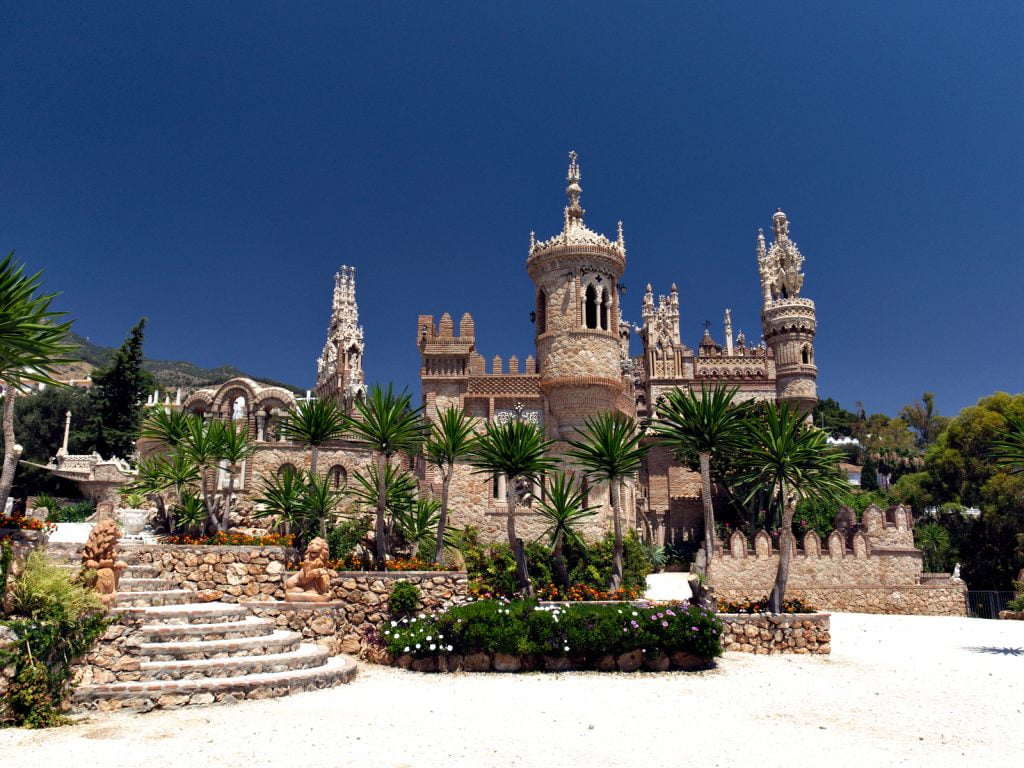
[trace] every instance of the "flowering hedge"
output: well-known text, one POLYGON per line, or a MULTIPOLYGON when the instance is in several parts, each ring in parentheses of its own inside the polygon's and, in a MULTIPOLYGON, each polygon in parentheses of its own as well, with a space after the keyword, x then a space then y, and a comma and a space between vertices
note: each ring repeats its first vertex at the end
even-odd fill
POLYGON ((536 600, 499 599, 472 602, 433 616, 425 615, 393 622, 384 630, 383 639, 389 653, 396 657, 406 654, 421 658, 450 653, 466 654, 476 652, 512 654, 536 654, 596 658, 609 654, 620 654, 643 649, 647 654, 685 652, 709 660, 722 654, 722 624, 715 614, 702 608, 686 604, 590 605, 577 603, 564 606, 540 606, 536 600))
POLYGON ((281 546, 288 547, 293 546, 294 536, 290 535, 270 534, 258 536, 235 532, 217 532, 210 536, 169 536, 162 539, 162 543, 168 544, 197 546, 204 545, 227 546, 281 546))
MULTIPOLYGON (((387 561, 387 570, 399 572, 420 571, 432 571, 439 572, 452 570, 451 568, 431 560, 410 557, 408 558, 397 558, 387 561)), ((365 562, 357 556, 352 555, 346 558, 330 561, 330 567, 335 570, 348 571, 365 571, 376 570, 373 568, 368 568, 365 562)))
MULTIPOLYGON (((769 600, 767 596, 758 600, 726 601, 728 600, 718 600, 718 609, 720 613, 742 614, 765 613, 769 612, 769 600)), ((817 613, 817 608, 795 598, 783 601, 782 613, 817 613)))

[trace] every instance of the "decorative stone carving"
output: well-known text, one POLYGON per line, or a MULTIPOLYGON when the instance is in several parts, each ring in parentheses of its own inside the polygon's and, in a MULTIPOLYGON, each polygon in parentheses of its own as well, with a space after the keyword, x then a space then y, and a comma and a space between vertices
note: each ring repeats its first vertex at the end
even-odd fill
POLYGON ((842 559, 845 554, 845 545, 843 537, 838 531, 834 530, 829 534, 828 541, 828 545, 829 555, 831 559, 836 560, 842 559))
POLYGON ((756 557, 759 559, 768 558, 771 553, 771 541, 767 533, 763 530, 756 533, 755 537, 754 546, 756 557))
POLYGON ((816 558, 820 557, 821 543, 819 535, 814 531, 809 531, 805 534, 803 543, 805 555, 808 557, 812 557, 816 558))
POLYGON ((312 540, 307 547, 305 560, 302 561, 300 571, 285 580, 285 592, 286 600, 308 602, 327 602, 330 598, 331 579, 336 573, 328 567, 329 547, 325 540, 319 537, 312 540))
POLYGON ((747 541, 744 535, 739 531, 734 531, 730 537, 730 549, 733 556, 740 558, 746 557, 747 551, 747 541))
POLYGON ((124 562, 116 559, 116 549, 120 534, 118 526, 113 520, 108 519, 100 522, 94 526, 82 551, 82 563, 84 568, 95 571, 95 581, 92 586, 99 595, 101 602, 109 608, 114 603, 121 573, 128 565, 124 562))

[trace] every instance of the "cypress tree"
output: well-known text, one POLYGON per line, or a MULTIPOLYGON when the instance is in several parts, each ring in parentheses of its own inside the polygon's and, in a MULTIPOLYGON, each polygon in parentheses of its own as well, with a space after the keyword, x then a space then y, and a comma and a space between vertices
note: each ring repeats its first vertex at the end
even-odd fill
POLYGON ((133 452, 143 415, 143 405, 146 394, 155 387, 155 377, 143 368, 143 332, 146 321, 143 317, 132 329, 123 343, 115 353, 110 363, 93 377, 93 394, 96 406, 96 439, 97 449, 106 459, 115 456, 126 457, 133 452))
POLYGON ((879 483, 877 473, 877 465, 874 459, 869 457, 862 466, 861 475, 861 482, 860 486, 863 491, 873 491, 879 489, 879 483))

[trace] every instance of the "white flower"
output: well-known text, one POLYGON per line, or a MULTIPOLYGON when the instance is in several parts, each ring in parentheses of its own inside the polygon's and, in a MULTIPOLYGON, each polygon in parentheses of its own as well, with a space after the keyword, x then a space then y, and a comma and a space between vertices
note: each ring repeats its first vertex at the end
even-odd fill
POLYGON ((392 627, 396 627, 397 626, 397 622, 395 621, 391 621, 390 623, 392 627))
POLYGON ((403 652, 407 652, 406 653, 410 651, 410 647, 408 646, 406 646, 403 652))
POLYGON ((419 614, 418 617, 420 619, 424 619, 425 617, 425 615, 423 614, 419 614))
POLYGON ((416 649, 420 649, 421 647, 421 645, 417 643, 415 646, 416 649))
POLYGON ((438 637, 438 639, 443 639, 444 637, 444 635, 443 634, 439 634, 438 637))
POLYGON ((434 651, 436 648, 436 644, 431 643, 429 647, 429 650, 434 651))
POLYGON ((431 635, 427 635, 429 636, 426 636, 426 641, 428 641, 428 642, 432 640, 432 636, 431 635))
POLYGON ((570 649, 568 645, 564 646, 564 651, 568 652, 570 649))
POLYGON ((447 651, 451 652, 453 650, 453 646, 449 644, 447 647, 447 651))

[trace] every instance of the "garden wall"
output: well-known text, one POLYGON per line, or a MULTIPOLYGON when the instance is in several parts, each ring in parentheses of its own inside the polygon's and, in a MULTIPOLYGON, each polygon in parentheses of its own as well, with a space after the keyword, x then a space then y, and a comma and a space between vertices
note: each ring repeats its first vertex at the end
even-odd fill
POLYGON ((468 580, 465 572, 338 572, 332 580, 333 602, 316 604, 259 601, 247 604, 253 614, 262 617, 274 618, 279 628, 302 632, 306 639, 328 647, 332 654, 342 653, 372 657, 379 654, 379 649, 368 642, 368 635, 372 630, 379 631, 390 620, 387 609, 388 598, 395 583, 408 580, 419 588, 421 596, 419 607, 426 611, 444 610, 468 599, 468 580))
MULTIPOLYGON (((895 507, 886 512, 873 505, 863 512, 862 524, 842 531, 832 531, 824 543, 813 530, 804 535, 801 548, 794 545, 786 596, 801 599, 823 610, 894 614, 965 615, 966 586, 961 580, 923 573, 923 555, 913 544, 909 508, 895 507)), ((753 550, 742 533, 734 532, 724 548, 717 552, 709 568, 708 580, 717 599, 733 601, 764 598, 771 590, 778 568, 780 553, 766 532, 761 530, 755 537, 753 550)))
POLYGON ((761 654, 830 654, 830 615, 826 613, 811 614, 718 614, 723 624, 722 643, 724 650, 761 654))

